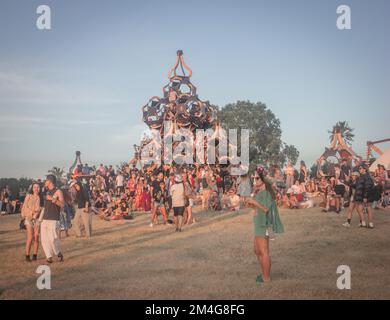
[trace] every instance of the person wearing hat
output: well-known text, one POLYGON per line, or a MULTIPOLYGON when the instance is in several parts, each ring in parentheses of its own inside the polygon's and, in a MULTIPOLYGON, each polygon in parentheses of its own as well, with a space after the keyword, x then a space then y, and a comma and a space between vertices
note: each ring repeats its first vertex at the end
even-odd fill
POLYGON ((174 219, 176 227, 176 232, 180 232, 183 230, 181 230, 183 222, 183 218, 185 207, 186 202, 185 195, 185 191, 184 186, 181 175, 177 174, 176 176, 175 174, 175 184, 171 187, 170 192, 172 199, 172 205, 174 213, 174 219))
POLYGON ((363 217, 362 221, 360 225, 362 227, 366 227, 366 223, 364 219, 364 211, 367 207, 368 219, 368 226, 370 229, 374 228, 373 217, 373 212, 372 205, 373 199, 371 198, 372 190, 374 186, 374 182, 368 171, 368 167, 364 164, 359 166, 359 170, 360 176, 356 183, 355 200, 357 204, 357 209, 361 217, 363 217))
POLYGON ((41 241, 42 247, 45 253, 48 263, 52 263, 53 256, 56 255, 62 262, 64 258, 60 248, 59 227, 60 215, 61 209, 65 206, 64 197, 62 191, 56 187, 56 177, 53 175, 47 175, 45 182, 45 186, 47 190, 46 195, 44 199, 44 211, 42 219, 41 228, 41 241))

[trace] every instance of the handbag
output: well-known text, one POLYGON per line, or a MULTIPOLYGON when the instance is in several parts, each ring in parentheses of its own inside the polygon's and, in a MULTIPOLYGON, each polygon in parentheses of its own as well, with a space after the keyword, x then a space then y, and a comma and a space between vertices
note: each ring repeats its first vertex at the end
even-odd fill
POLYGON ((26 229, 25 222, 25 218, 22 218, 19 224, 20 231, 21 230, 25 230, 26 229))

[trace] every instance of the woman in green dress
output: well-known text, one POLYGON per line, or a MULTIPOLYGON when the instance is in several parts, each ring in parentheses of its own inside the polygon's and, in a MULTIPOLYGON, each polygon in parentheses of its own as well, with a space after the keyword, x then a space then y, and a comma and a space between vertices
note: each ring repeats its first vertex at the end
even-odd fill
POLYGON ((276 201, 276 194, 270 182, 264 177, 264 168, 260 166, 256 169, 254 189, 253 191, 254 195, 253 198, 248 198, 248 204, 255 209, 253 218, 254 228, 254 250, 262 270, 262 274, 257 276, 256 281, 258 283, 270 281, 271 260, 269 254, 269 237, 271 232, 278 233, 283 233, 284 229, 280 219, 276 201))

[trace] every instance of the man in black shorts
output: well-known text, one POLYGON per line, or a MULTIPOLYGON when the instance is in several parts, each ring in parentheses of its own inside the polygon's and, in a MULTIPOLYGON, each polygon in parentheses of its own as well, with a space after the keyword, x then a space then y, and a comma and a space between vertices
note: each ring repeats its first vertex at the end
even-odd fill
MULTIPOLYGON (((367 209, 369 225, 367 226, 371 229, 374 228, 373 217, 373 211, 372 204, 374 200, 371 197, 374 184, 373 180, 369 173, 366 165, 360 165, 359 170, 360 176, 356 183, 355 200, 357 203, 357 209, 362 217, 365 208, 367 209)), ((365 221, 362 221, 362 226, 366 226, 365 221)))
POLYGON ((152 204, 152 211, 150 227, 153 227, 154 221, 156 220, 157 214, 157 209, 158 211, 160 205, 159 204, 160 199, 158 199, 158 196, 161 191, 160 187, 160 183, 163 182, 163 173, 159 172, 156 179, 151 182, 151 186, 152 204))
POLYGON ((334 189, 335 197, 335 201, 336 213, 340 213, 341 209, 343 206, 343 202, 344 196, 346 189, 345 185, 343 184, 341 180, 337 179, 336 178, 334 189))

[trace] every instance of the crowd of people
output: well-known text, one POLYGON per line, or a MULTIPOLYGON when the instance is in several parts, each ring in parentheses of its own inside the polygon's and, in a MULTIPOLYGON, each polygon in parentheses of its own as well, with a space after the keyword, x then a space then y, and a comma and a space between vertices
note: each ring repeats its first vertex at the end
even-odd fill
POLYGON ((7 185, 5 186, 0 191, 0 210, 1 214, 14 214, 20 212, 21 204, 22 203, 19 198, 14 196, 9 186, 7 185))
MULTIPOLYGON (((233 206, 237 209, 237 204, 228 200, 238 196, 231 192, 221 200, 219 195, 223 193, 226 188, 233 188, 232 182, 229 178, 228 171, 220 167, 215 171, 208 167, 181 168, 164 166, 159 170, 139 170, 134 166, 126 165, 116 170, 111 166, 100 165, 97 169, 86 165, 79 165, 74 171, 70 180, 60 187, 55 175, 48 175, 45 181, 38 180, 31 185, 21 208, 22 220, 20 226, 27 231, 26 249, 26 261, 37 260, 38 240, 40 235, 42 246, 48 262, 52 263, 54 256, 58 256, 61 261, 63 257, 60 247, 60 239, 62 235, 69 236, 69 229, 73 228, 77 237, 85 236, 88 240, 92 235, 92 217, 94 213, 101 219, 107 221, 123 219, 134 219, 136 212, 150 214, 150 226, 152 227, 159 223, 160 215, 164 225, 175 224, 175 232, 181 232, 184 225, 192 224, 196 222, 192 209, 196 202, 200 201, 204 210, 212 209, 220 210, 222 201, 229 209, 233 206), (30 254, 32 245, 33 249, 32 260, 30 254), (173 219, 169 218, 172 211, 173 219)), ((7 186, 2 193, 6 199, 3 206, 7 205, 11 194, 7 186)))
POLYGON ((343 225, 350 228, 353 211, 356 211, 359 216, 359 226, 364 227, 374 228, 373 215, 373 209, 384 208, 390 206, 389 197, 389 193, 390 189, 388 173, 386 169, 383 165, 379 165, 374 172, 369 172, 368 166, 363 162, 355 159, 354 163, 343 159, 340 164, 335 164, 331 166, 329 171, 326 175, 319 169, 315 174, 309 173, 304 162, 301 160, 299 172, 296 171, 290 161, 283 171, 276 167, 272 168, 270 176, 277 191, 278 206, 291 209, 301 209, 310 208, 317 205, 323 208, 322 212, 333 212, 340 213, 344 208, 347 212, 347 220, 343 225), (364 214, 366 213, 368 216, 368 226, 364 214))
POLYGON ((263 167, 257 169, 254 176, 232 177, 223 168, 217 167, 201 166, 176 168, 164 166, 161 170, 149 171, 140 170, 126 165, 115 172, 112 168, 101 165, 98 169, 79 167, 74 173, 69 183, 61 188, 57 187, 56 177, 49 174, 44 182, 38 181, 32 184, 22 206, 22 227, 26 229, 27 235, 25 252, 28 263, 37 259, 39 238, 48 263, 52 263, 54 257, 58 257, 59 261, 64 261, 60 241, 62 230, 67 235, 70 227, 74 228, 77 237, 85 236, 88 240, 92 235, 92 218, 93 212, 103 220, 134 219, 133 212, 140 211, 150 213, 150 226, 154 227, 161 215, 163 225, 175 224, 175 232, 181 232, 184 225, 196 222, 191 208, 198 202, 204 210, 239 210, 241 206, 252 208, 255 234, 254 248, 262 269, 262 274, 257 277, 256 282, 270 281, 269 237, 274 233, 283 233, 283 226, 280 220, 276 200, 276 193, 263 167), (173 214, 173 221, 169 218, 171 210, 173 214), (33 254, 31 259, 31 247, 33 247, 33 254))
MULTIPOLYGON (((196 204, 202 211, 215 210, 239 210, 244 207, 255 206, 252 201, 255 197, 256 175, 230 176, 229 167, 216 165, 170 166, 164 165, 158 169, 152 167, 139 169, 133 164, 128 164, 116 169, 102 164, 96 168, 80 164, 74 171, 70 179, 60 187, 54 175, 49 175, 45 181, 38 180, 31 185, 21 208, 22 218, 21 227, 26 229, 27 234, 26 249, 26 261, 37 260, 38 243, 40 235, 43 250, 49 264, 56 255, 60 260, 64 260, 60 247, 60 238, 69 236, 69 228, 73 229, 76 237, 84 237, 88 239, 92 236, 92 218, 94 214, 104 221, 131 219, 140 214, 150 215, 149 226, 153 227, 159 224, 166 226, 174 225, 176 232, 181 232, 184 226, 197 222, 193 209, 196 204), (33 247, 32 260, 29 253, 33 247)), ((389 206, 388 185, 389 180, 387 170, 380 164, 374 174, 370 173, 364 163, 355 162, 354 165, 344 159, 340 165, 336 164, 328 174, 313 175, 302 160, 298 171, 289 161, 284 169, 272 165, 267 171, 263 170, 261 176, 271 188, 276 207, 288 209, 303 209, 315 206, 322 207, 324 212, 340 212, 346 209, 346 218, 345 227, 350 227, 353 213, 357 211, 359 218, 359 226, 374 228, 373 209, 389 206), (367 222, 364 214, 368 216, 367 222)), ((1 190, 0 206, 2 210, 14 210, 10 189, 6 187, 1 190)))

